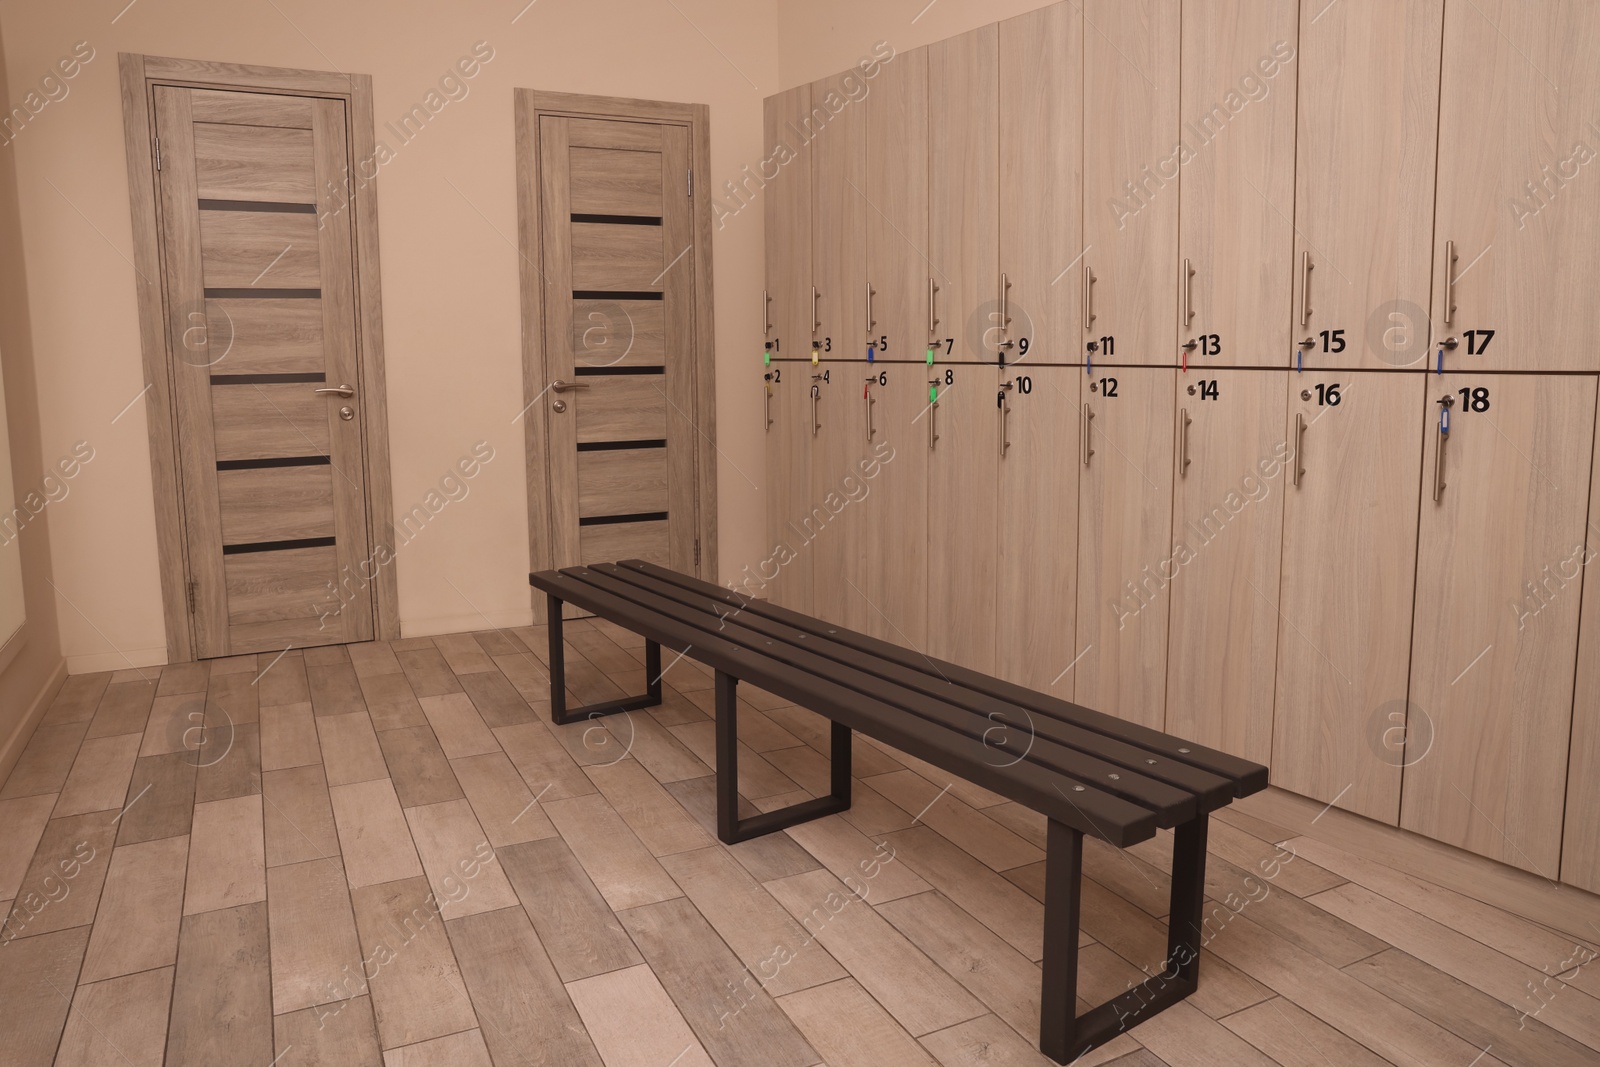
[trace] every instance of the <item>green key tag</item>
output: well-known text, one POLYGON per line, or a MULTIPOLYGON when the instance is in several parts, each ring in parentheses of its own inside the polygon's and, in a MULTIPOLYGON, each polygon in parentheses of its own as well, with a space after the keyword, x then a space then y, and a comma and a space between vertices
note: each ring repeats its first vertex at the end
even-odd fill
POLYGON ((771 354, 770 349, 764 349, 762 356, 764 366, 770 366, 771 358, 771 354))
POLYGON ((926 364, 931 367, 934 363, 934 349, 931 345, 927 350, 926 355, 926 364))
POLYGON ((937 402, 937 388, 936 384, 930 384, 929 393, 929 404, 937 402))

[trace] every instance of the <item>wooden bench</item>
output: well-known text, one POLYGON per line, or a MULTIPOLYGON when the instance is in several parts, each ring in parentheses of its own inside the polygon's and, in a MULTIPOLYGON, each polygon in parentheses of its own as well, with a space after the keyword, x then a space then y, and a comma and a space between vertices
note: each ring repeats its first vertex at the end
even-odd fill
POLYGON ((851 792, 851 732, 862 733, 1045 815, 1048 819, 1040 1050, 1064 1064, 1192 993, 1199 977, 1208 812, 1267 787, 1267 767, 1072 704, 641 561, 628 561, 530 574, 530 584, 547 594, 552 720, 561 724, 661 703, 662 647, 710 666, 715 672, 717 814, 719 838, 730 844, 849 808, 851 792), (1168 949, 1163 972, 1079 1017, 1075 1015, 1083 836, 1089 834, 1122 848, 1152 838, 1159 827, 1174 829, 1168 949), (736 684, 743 680, 831 719, 831 794, 744 819, 738 816, 736 684), (562 620, 566 602, 645 637, 647 693, 575 709, 566 706, 562 620))

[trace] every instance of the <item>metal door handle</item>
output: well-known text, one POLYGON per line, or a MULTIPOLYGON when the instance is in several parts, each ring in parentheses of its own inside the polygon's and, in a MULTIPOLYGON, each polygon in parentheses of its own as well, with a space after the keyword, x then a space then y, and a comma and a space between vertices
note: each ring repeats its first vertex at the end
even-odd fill
POLYGON ((1008 436, 1008 422, 1009 408, 1005 401, 1004 392, 999 395, 1000 437, 999 453, 1001 458, 1005 457, 1009 445, 1008 436))
POLYGON ((764 289, 763 294, 764 299, 762 316, 764 324, 764 336, 768 336, 773 325, 771 321, 770 312, 770 307, 772 300, 769 291, 764 289))
POLYGON ((1009 325, 1009 283, 1006 272, 1002 272, 1000 276, 1000 301, 1001 305, 1000 318, 1000 326, 1002 331, 1007 330, 1009 325))
POLYGON ((1454 400, 1447 394, 1438 401, 1441 408, 1437 431, 1433 496, 1434 503, 1440 502, 1446 485, 1444 478, 1445 472, 1445 451, 1450 431, 1449 412, 1454 400))
POLYGON ((772 390, 770 384, 764 382, 764 406, 765 426, 768 430, 774 423, 771 406, 772 390))
POLYGON ((353 396, 355 391, 353 387, 347 384, 342 384, 335 387, 320 387, 314 390, 314 394, 327 394, 336 395, 346 398, 353 396))
POLYGON ((811 389, 811 402, 813 426, 813 435, 816 435, 820 429, 820 425, 818 410, 820 395, 820 386, 814 384, 811 389))
POLYGON ((866 312, 867 332, 869 339, 873 336, 876 323, 873 313, 873 299, 875 292, 869 280, 866 284, 866 312))
POLYGON ((1188 454, 1188 428, 1192 421, 1187 414, 1186 409, 1180 409, 1178 426, 1179 444, 1179 477, 1185 477, 1190 461, 1188 454))
POLYGON ((1182 291, 1182 304, 1184 315, 1184 325, 1187 326, 1191 324, 1194 317, 1192 302, 1192 281, 1195 271, 1189 258, 1185 258, 1183 262, 1182 291))
POLYGON ((1443 324, 1447 327, 1451 325, 1456 308, 1455 299, 1455 264, 1458 259, 1453 240, 1447 240, 1445 244, 1445 283, 1443 324))
POLYGON ((1092 328, 1092 324, 1096 317, 1093 310, 1093 285, 1096 279, 1088 263, 1084 265, 1083 282, 1084 326, 1086 331, 1092 328))
POLYGON ((1308 324, 1311 313, 1309 294, 1310 277, 1313 266, 1309 251, 1303 251, 1302 258, 1301 305, 1300 324, 1303 328, 1308 324))
POLYGON ((812 300, 813 334, 820 330, 821 324, 818 314, 818 305, 819 295, 816 285, 811 286, 812 300))
POLYGON ((936 295, 938 288, 931 275, 928 279, 928 332, 931 339, 936 330, 939 321, 936 315, 936 295))
POLYGON ((1083 465, 1087 468, 1090 464, 1090 458, 1094 453, 1091 444, 1091 420, 1095 417, 1089 402, 1084 402, 1080 417, 1082 441, 1083 465))
POLYGON ((930 387, 930 399, 928 411, 929 420, 928 424, 929 428, 928 447, 930 451, 935 448, 935 444, 939 438, 936 427, 936 419, 938 407, 937 394, 937 379, 928 383, 930 387))
POLYGON ((873 408, 876 402, 871 395, 871 385, 878 380, 874 377, 870 377, 866 379, 867 386, 864 390, 864 398, 866 405, 866 440, 870 444, 875 433, 873 415, 873 408))
POLYGON ((1296 412, 1295 438, 1293 460, 1293 474, 1292 483, 1295 487, 1299 487, 1305 470, 1302 465, 1303 438, 1306 427, 1305 418, 1303 412, 1296 412))
POLYGON ((586 389, 591 387, 590 383, 566 382, 560 379, 555 379, 550 386, 551 391, 558 393, 562 393, 577 389, 586 389))

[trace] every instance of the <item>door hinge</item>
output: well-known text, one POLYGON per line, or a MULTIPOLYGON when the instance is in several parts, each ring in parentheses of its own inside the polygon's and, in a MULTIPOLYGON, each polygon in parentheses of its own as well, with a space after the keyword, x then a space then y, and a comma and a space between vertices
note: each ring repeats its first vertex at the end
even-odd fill
POLYGON ((154 137, 154 146, 155 168, 158 172, 162 170, 160 144, 159 137, 154 137))
POLYGON ((196 580, 191 578, 187 580, 187 603, 188 611, 191 615, 196 613, 197 595, 197 584, 196 580))
POLYGON ((694 563, 697 568, 701 562, 701 542, 697 537, 694 541, 694 563))
POLYGON ((687 172, 687 193, 688 197, 692 198, 693 192, 693 172, 691 167, 687 172))

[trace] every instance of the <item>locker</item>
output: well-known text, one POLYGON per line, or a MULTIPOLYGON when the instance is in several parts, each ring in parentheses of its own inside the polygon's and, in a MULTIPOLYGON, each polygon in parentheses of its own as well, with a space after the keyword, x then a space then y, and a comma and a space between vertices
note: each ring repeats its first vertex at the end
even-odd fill
POLYGON ((1180 291, 1177 327, 1180 344, 1189 350, 1189 366, 1283 366, 1291 344, 1283 312, 1291 301, 1294 193, 1297 10, 1292 0, 1207 0, 1187 5, 1183 17, 1180 155, 1185 156, 1180 182, 1179 264, 1173 265, 1180 291))
POLYGON ((1072 367, 1032 366, 1024 361, 1003 374, 996 400, 1002 416, 999 450, 999 528, 995 543, 998 559, 996 670, 1000 677, 1067 699, 1072 698, 1074 681, 1068 670, 1079 654, 1075 644, 1078 484, 1080 466, 1079 399, 1083 373, 1072 367))
POLYGON ((1600 182, 1594 181, 1596 100, 1600 98, 1600 6, 1576 0, 1475 1, 1448 5, 1444 21, 1438 170, 1434 235, 1435 339, 1441 341, 1445 368, 1462 371, 1525 370, 1600 370, 1600 352, 1593 343, 1600 332, 1600 304, 1592 296, 1593 280, 1600 272, 1600 182))
POLYGON ((812 271, 816 290, 814 343, 823 359, 866 358, 865 196, 865 125, 862 108, 848 99, 837 76, 812 83, 813 121, 820 129, 811 146, 812 182, 812 271))
POLYGON ((766 409, 766 500, 768 555, 755 567, 752 592, 759 588, 776 603, 804 612, 811 611, 811 557, 797 531, 809 503, 810 487, 806 389, 781 357, 805 355, 811 334, 811 193, 810 156, 803 135, 810 111, 810 87, 800 86, 764 101, 764 142, 769 158, 790 159, 762 191, 765 232, 766 290, 764 304, 765 350, 774 358, 763 374, 770 375, 771 398, 762 401, 766 409))
POLYGON ((1600 894, 1600 582, 1592 565, 1600 553, 1600 438, 1597 442, 1583 558, 1557 566, 1551 590, 1570 594, 1581 581, 1583 600, 1581 616, 1577 680, 1573 711, 1572 747, 1568 772, 1564 842, 1560 875, 1562 881, 1600 894))
POLYGON ((1076 702, 1156 729, 1164 726, 1170 578, 1162 564, 1171 558, 1175 377, 1169 368, 1101 368, 1084 375, 1077 428, 1084 446, 1080 456, 1078 576, 1075 660, 1068 673, 1076 702))
POLYGON ((995 23, 928 46, 929 124, 929 260, 935 294, 934 312, 939 340, 949 339, 943 359, 958 362, 995 362, 1004 332, 995 328, 1002 314, 998 253, 998 134, 999 118, 998 29, 995 23))
POLYGON ((1264 763, 1270 761, 1284 499, 1289 474, 1285 462, 1291 447, 1284 432, 1286 372, 1244 371, 1195 371, 1177 375, 1176 453, 1173 514, 1170 642, 1167 675, 1167 730, 1189 739, 1264 763))
POLYGON ((813 614, 852 629, 866 630, 869 614, 865 599, 865 525, 862 507, 870 489, 862 477, 867 450, 863 376, 869 365, 862 361, 823 361, 818 365, 800 365, 812 399, 808 414, 812 431, 809 438, 811 484, 805 526, 813 557, 813 614))
POLYGON ((1422 435, 1416 421, 1426 387, 1424 376, 1374 372, 1309 371, 1288 376, 1286 435, 1291 447, 1285 499, 1272 757, 1272 782, 1286 789, 1392 825, 1398 824, 1421 474, 1422 435))
POLYGON ((1004 292, 995 334, 1006 362, 1081 363, 1077 328, 1080 292, 1069 266, 1081 254, 1082 166, 1082 33, 1079 9, 1066 1, 999 23, 999 261, 1004 292))
POLYGON ((1294 266, 1296 300, 1292 325, 1297 357, 1306 369, 1336 367, 1379 369, 1425 366, 1429 355, 1428 318, 1443 0, 1349 0, 1328 8, 1325 0, 1301 0, 1294 266))
POLYGON ((927 349, 927 229, 928 225, 927 114, 927 49, 921 48, 900 53, 874 79, 870 95, 862 102, 868 144, 874 146, 866 165, 866 254, 868 283, 873 291, 867 330, 877 362, 868 369, 881 377, 870 386, 873 417, 870 455, 879 465, 864 506, 865 597, 869 611, 867 633, 916 648, 926 648, 928 539, 926 416, 928 372, 921 362, 927 349))
POLYGON ((1093 29, 1083 36, 1083 242, 1060 285, 1069 285, 1084 296, 1078 353, 1102 364, 1170 366, 1176 358, 1177 289, 1173 282, 1177 261, 1179 159, 1173 153, 1179 138, 1179 57, 1181 26, 1179 0, 1083 0, 1084 19, 1093 29))
POLYGON ((928 596, 929 654, 987 673, 995 672, 995 652, 997 555, 995 549, 998 478, 999 416, 996 405, 997 386, 1003 373, 992 367, 947 364, 933 368, 937 398, 928 411, 928 596))
POLYGON ((1574 690, 1580 597, 1576 583, 1559 588, 1549 578, 1584 547, 1595 425, 1596 382, 1592 377, 1449 374, 1427 377, 1423 495, 1419 534, 1410 700, 1400 825, 1410 830, 1549 877, 1558 870, 1574 690), (1450 402, 1448 434, 1440 431, 1441 400, 1450 402))

